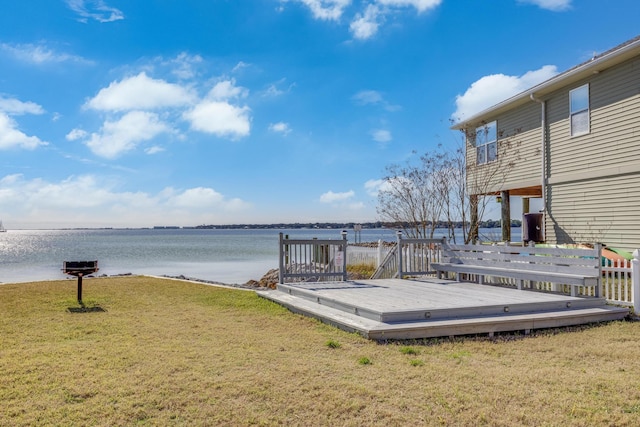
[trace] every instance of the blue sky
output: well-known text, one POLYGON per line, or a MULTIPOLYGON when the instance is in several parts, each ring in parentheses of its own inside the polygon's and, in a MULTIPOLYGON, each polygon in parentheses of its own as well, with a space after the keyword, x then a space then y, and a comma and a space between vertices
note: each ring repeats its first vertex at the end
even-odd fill
POLYGON ((466 117, 592 57, 639 34, 640 3, 636 0, 502 0, 480 1, 428 0, 137 0, 4 0, 0 22, 0 218, 8 228, 103 227, 245 223, 352 221, 376 221, 376 188, 387 164, 405 162, 415 150, 422 154, 440 144, 455 148, 461 137, 449 128, 451 118, 466 117))

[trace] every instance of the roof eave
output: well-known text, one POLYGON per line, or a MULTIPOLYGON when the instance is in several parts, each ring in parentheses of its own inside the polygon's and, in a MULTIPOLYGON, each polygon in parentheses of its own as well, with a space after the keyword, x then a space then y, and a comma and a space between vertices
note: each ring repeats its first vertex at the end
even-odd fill
POLYGON ((623 62, 635 56, 640 54, 640 37, 632 42, 610 52, 604 54, 576 67, 558 75, 489 108, 484 110, 477 114, 452 126, 451 129, 456 130, 462 130, 471 126, 475 126, 480 123, 507 111, 531 101, 531 96, 538 98, 542 97, 560 88, 568 86, 585 78, 592 74, 596 74, 606 69, 623 62))

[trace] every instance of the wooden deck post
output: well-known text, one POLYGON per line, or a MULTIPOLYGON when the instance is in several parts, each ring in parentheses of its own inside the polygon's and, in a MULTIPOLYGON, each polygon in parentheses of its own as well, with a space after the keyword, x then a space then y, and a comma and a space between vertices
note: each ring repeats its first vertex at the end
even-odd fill
POLYGON ((402 279, 402 272, 403 268, 402 265, 403 261, 402 252, 403 248, 402 247, 402 231, 398 229, 397 234, 397 256, 398 258, 397 263, 398 261, 397 270, 398 278, 402 279))
POLYGON ((283 275, 285 266, 284 263, 284 255, 283 238, 283 234, 281 231, 279 234, 279 283, 283 285, 283 275))
POLYGON ((343 253, 342 254, 343 258, 342 259, 342 273, 343 281, 347 281, 348 279, 347 264, 347 232, 348 231, 344 230, 341 232, 342 238, 342 244, 341 248, 343 253))

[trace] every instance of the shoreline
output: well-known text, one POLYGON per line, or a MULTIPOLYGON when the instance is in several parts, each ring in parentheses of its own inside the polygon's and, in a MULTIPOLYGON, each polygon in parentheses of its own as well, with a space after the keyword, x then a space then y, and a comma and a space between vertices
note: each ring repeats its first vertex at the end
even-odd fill
MULTIPOLYGON (((145 274, 127 273, 95 275, 89 275, 82 278, 84 279, 103 279, 129 277, 150 277, 160 279, 166 279, 194 283, 198 283, 207 285, 232 289, 247 290, 247 291, 260 289, 264 290, 270 287, 259 285, 273 270, 268 271, 270 272, 266 272, 260 280, 251 279, 244 283, 228 283, 212 280, 204 279, 188 276, 182 274, 178 275, 165 275, 145 274)), ((56 279, 39 279, 19 281, 5 282, 0 281, 0 286, 5 285, 60 281, 76 281, 75 277, 64 276, 64 278, 56 279)))

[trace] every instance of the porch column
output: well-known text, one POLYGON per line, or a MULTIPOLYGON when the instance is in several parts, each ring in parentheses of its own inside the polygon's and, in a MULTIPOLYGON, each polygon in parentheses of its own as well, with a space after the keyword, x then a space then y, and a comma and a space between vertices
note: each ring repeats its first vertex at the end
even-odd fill
POLYGON ((471 225, 469 231, 469 235, 468 237, 470 242, 474 244, 478 242, 478 231, 479 233, 478 226, 479 228, 478 220, 479 222, 478 213, 478 195, 470 195, 470 223, 471 225))
POLYGON ((510 204, 509 191, 501 191, 501 219, 502 237, 502 241, 507 242, 511 241, 510 213, 510 204))
MULTIPOLYGON (((530 211, 530 198, 526 197, 522 197, 522 206, 521 227, 524 227, 525 218, 525 214, 529 213, 530 211)), ((524 233, 522 233, 521 240, 521 241, 524 245, 524 233)))

